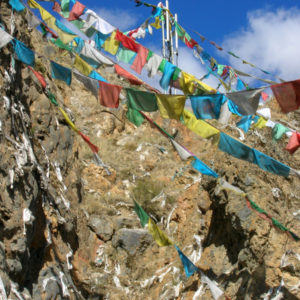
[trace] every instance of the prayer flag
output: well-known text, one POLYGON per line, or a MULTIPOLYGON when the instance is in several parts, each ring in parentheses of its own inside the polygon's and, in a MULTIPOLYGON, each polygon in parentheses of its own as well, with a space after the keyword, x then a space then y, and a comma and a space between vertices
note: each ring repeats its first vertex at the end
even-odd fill
POLYGON ((147 214, 139 204, 135 201, 134 202, 135 204, 134 209, 140 220, 141 226, 144 227, 148 223, 149 217, 147 214))
POLYGON ((256 112, 258 105, 260 97, 261 91, 264 89, 251 89, 253 90, 248 90, 231 93, 227 93, 226 96, 238 106, 238 110, 240 114, 245 115, 254 115, 256 112))
POLYGON ((14 49, 18 59, 24 63, 33 67, 35 62, 35 55, 33 51, 25 46, 23 43, 15 39, 14 40, 14 49))
POLYGON ((122 88, 121 86, 113 85, 108 83, 102 82, 104 81, 99 81, 100 86, 99 93, 100 100, 100 104, 106 107, 113 108, 118 108, 119 104, 119 96, 122 88))
POLYGON ((55 79, 61 80, 65 82, 66 82, 67 86, 71 84, 72 77, 72 73, 71 69, 65 67, 52 61, 51 62, 51 76, 55 79))
POLYGON ((270 86, 276 99, 283 112, 286 113, 296 110, 300 107, 300 80, 296 80, 294 81, 286 82, 270 86))
POLYGON ((199 269, 183 254, 179 248, 175 245, 175 247, 178 253, 184 267, 185 273, 187 277, 188 278, 194 274, 194 273, 199 271, 199 269))
POLYGON ((300 133, 296 132, 293 132, 292 135, 289 140, 288 145, 284 148, 291 154, 293 154, 300 146, 300 133))
POLYGON ((183 113, 184 123, 189 129, 197 134, 202 137, 206 139, 220 134, 220 131, 214 127, 202 120, 197 120, 193 113, 190 112, 184 109, 183 113))
POLYGON ((161 94, 156 94, 157 102, 160 113, 162 118, 174 119, 179 120, 183 112, 185 104, 186 98, 185 96, 177 96, 161 94))
POLYGON ((220 111, 222 106, 226 101, 226 97, 222 94, 215 94, 211 95, 195 96, 190 96, 193 111, 197 119, 218 119, 220 115, 220 111))
POLYGON ((79 55, 75 55, 75 59, 74 66, 81 74, 88 76, 93 70, 93 68, 86 63, 79 55))
POLYGON ((196 157, 194 157, 195 159, 191 164, 193 168, 194 168, 198 171, 203 174, 217 178, 219 177, 219 175, 211 169, 196 157))
POLYGON ((148 228, 149 232, 153 237, 159 246, 169 246, 173 245, 173 243, 159 227, 155 224, 153 220, 149 217, 148 224, 148 228))

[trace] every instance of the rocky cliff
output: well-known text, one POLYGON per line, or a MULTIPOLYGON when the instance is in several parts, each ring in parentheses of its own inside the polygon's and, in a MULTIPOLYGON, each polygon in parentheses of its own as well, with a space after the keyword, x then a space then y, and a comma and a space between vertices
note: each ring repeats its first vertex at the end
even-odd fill
MULTIPOLYGON (((133 200, 137 201, 193 262, 212 280, 216 281, 225 294, 219 299, 300 299, 300 242, 295 242, 247 207, 245 198, 228 191, 221 191, 217 180, 201 174, 182 161, 168 140, 146 122, 137 129, 125 119, 126 105, 121 105, 119 109, 108 109, 100 105, 95 97, 74 77, 70 87, 51 78, 47 56, 67 62, 71 59, 54 48, 35 30, 29 31, 24 14, 15 14, 15 37, 39 53, 35 68, 43 74, 51 90, 79 129, 99 147, 99 155, 110 172, 96 162, 88 146, 68 126, 60 112, 48 99, 32 72, 18 60, 12 60, 13 50, 11 44, 0 50, 0 202, 0 293, 3 299, 212 299, 213 295, 198 273, 187 279, 175 248, 159 247, 147 230, 141 228, 139 220, 133 209, 133 200)), ((202 160, 230 183, 248 193, 255 202, 287 227, 300 234, 300 214, 299 209, 300 187, 298 178, 284 178, 262 171, 256 166, 229 156, 216 149, 210 142, 195 135, 179 122, 163 120, 155 113, 151 116, 202 160)), ((272 142, 270 129, 266 128, 259 131, 253 129, 246 137, 247 144, 295 168, 300 170, 300 151, 291 156, 283 149, 286 141, 272 142)), ((296 128, 300 127, 300 113, 293 113, 283 116, 273 101, 272 110, 275 119, 288 122, 296 128)), ((0 2, 1 23, 10 32, 11 11, 7 0, 0 2)), ((98 71, 111 82, 126 86, 131 85, 103 67, 98 71)), ((227 125, 223 130, 235 136, 240 134, 227 125)))

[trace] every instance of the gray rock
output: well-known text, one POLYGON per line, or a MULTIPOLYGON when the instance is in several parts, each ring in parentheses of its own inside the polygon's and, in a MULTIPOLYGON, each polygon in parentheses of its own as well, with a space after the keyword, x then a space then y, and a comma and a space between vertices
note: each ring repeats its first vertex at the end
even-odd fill
POLYGON ((141 229, 131 229, 123 228, 119 230, 118 230, 116 234, 114 236, 112 240, 112 244, 115 248, 120 247, 127 251, 130 255, 134 255, 138 251, 143 251, 152 241, 152 237, 148 232, 147 230, 141 229))
POLYGON ((5 290, 7 295, 11 294, 10 293, 10 280, 7 274, 3 272, 0 269, 0 276, 4 285, 5 290))
POLYGON ((117 230, 123 228, 132 228, 138 225, 137 219, 135 218, 128 218, 120 216, 116 218, 115 221, 116 228, 117 230))
POLYGON ((91 228, 102 240, 107 241, 111 239, 114 231, 113 223, 108 219, 94 215, 92 215, 89 220, 89 225, 91 228))
POLYGON ((244 180, 244 184, 247 186, 250 186, 254 184, 254 181, 252 177, 251 177, 247 174, 244 180))
POLYGON ((26 249, 26 242, 24 238, 18 238, 18 239, 13 241, 11 245, 11 251, 14 252, 22 254, 25 253, 26 249))
POLYGON ((241 220, 242 221, 246 221, 251 214, 251 211, 248 207, 244 207, 242 210, 238 211, 237 216, 238 214, 238 216, 241 220))
POLYGON ((1 270, 5 270, 6 269, 5 256, 6 258, 5 253, 5 246, 1 241, 0 243, 0 268, 1 270))
POLYGON ((9 272, 12 275, 17 275, 21 273, 22 271, 22 266, 21 262, 17 259, 8 259, 6 260, 9 272))

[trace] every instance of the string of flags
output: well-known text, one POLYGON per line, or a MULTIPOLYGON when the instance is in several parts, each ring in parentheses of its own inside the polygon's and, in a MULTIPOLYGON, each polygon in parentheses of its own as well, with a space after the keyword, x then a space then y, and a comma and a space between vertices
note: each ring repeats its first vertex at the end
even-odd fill
MULTIPOLYGON (((156 102, 162 117, 179 119, 183 114, 186 126, 194 131, 202 137, 206 138, 206 133, 203 137, 203 131, 204 127, 212 132, 208 137, 215 135, 220 136, 220 131, 216 129, 211 130, 211 126, 204 122, 197 122, 201 120, 193 120, 194 116, 188 116, 188 112, 183 113, 186 98, 183 96, 178 96, 144 93, 152 101, 152 105, 156 102)), ((219 149, 237 158, 246 160, 255 164, 264 170, 287 177, 290 173, 294 175, 299 173, 295 172, 290 172, 291 168, 278 162, 272 158, 263 154, 259 151, 255 151, 251 148, 237 141, 234 143, 240 148, 233 151, 224 144, 231 139, 219 138, 219 149), (243 155, 243 149, 247 149, 248 156, 243 155)), ((240 114, 238 104, 240 105, 240 110, 246 113, 250 110, 256 110, 258 103, 258 89, 250 90, 227 94, 231 98, 238 103, 237 104, 229 99, 227 100, 228 106, 230 110, 240 114), (249 101, 239 101, 242 99, 246 99, 249 101)), ((136 108, 132 108, 133 101, 128 100, 128 111, 127 116, 131 122, 138 126, 143 122, 143 118, 136 108)), ((161 79, 164 83, 169 81, 175 72, 176 67, 165 60, 163 77, 161 79)), ((43 14, 43 9, 33 0, 29 0, 29 1, 33 7, 39 7, 42 16, 43 14)), ((148 111, 148 112, 157 110, 156 109, 154 104, 152 107, 142 108, 140 110, 148 111)), ((184 83, 190 78, 183 73, 183 80, 180 81, 184 83)), ((131 43, 134 41, 123 35, 121 39, 125 38, 126 42, 131 43)), ((185 87, 189 92, 192 86, 189 80, 188 83, 185 87)), ((109 43, 113 42, 115 45, 115 41, 111 40, 109 43)), ((116 89, 115 85, 110 87, 116 89)), ((139 91, 135 91, 134 93, 139 93, 139 91)), ((114 30, 115 35, 118 33, 114 30)), ((222 134, 223 137, 228 135, 222 134)), ((130 47, 135 47, 132 44, 130 47)), ((81 65, 83 61, 81 58, 81 65)))
MULTIPOLYGON (((111 34, 103 34, 108 32, 106 26, 103 25, 104 20, 98 16, 92 10, 86 10, 79 20, 81 21, 81 26, 77 27, 85 34, 93 32, 92 38, 99 43, 99 34, 102 35, 101 43, 97 45, 97 49, 103 49, 110 54, 118 57, 122 57, 123 61, 127 63, 131 62, 133 70, 140 72, 142 68, 147 64, 146 68, 153 69, 154 65, 153 64, 157 59, 150 60, 154 53, 152 51, 135 42, 132 38, 128 37, 117 30, 112 31, 114 27, 110 26, 111 34), (86 22, 84 19, 92 21, 86 22), (105 27, 105 30, 100 28, 105 27), (98 30, 104 30, 102 32, 98 30), (129 57, 130 53, 131 60, 129 57)), ((203 84, 199 84, 199 80, 190 75, 184 77, 185 72, 181 70, 177 67, 162 59, 157 69, 164 73, 160 83, 165 90, 168 86, 180 87, 184 91, 190 86, 197 86, 190 94, 197 95, 205 93, 212 93, 214 90, 203 84)), ((294 93, 288 101, 285 101, 285 106, 289 103, 289 111, 297 109, 300 105, 300 101, 297 93, 294 93)), ((274 89, 285 88, 289 91, 297 89, 297 81, 295 82, 283 83, 278 86, 274 85, 274 89)), ((39 9, 42 17, 43 17, 45 10, 33 0, 28 1, 30 7, 39 9)), ((48 18, 43 20, 53 24, 53 20, 50 22, 48 18)), ((286 108, 284 111, 287 112, 286 108)))
MULTIPOLYGON (((172 101, 168 100, 169 95, 158 95, 147 92, 139 91, 131 89, 126 89, 128 100, 128 111, 127 115, 128 119, 138 124, 141 120, 136 120, 141 117, 145 118, 153 124, 162 132, 165 134, 167 133, 141 111, 155 111, 159 109, 163 117, 179 119, 182 115, 186 126, 204 138, 217 137, 219 149, 235 157, 257 164, 260 168, 273 173, 284 176, 288 176, 291 170, 289 167, 258 151, 243 144, 224 133, 219 131, 215 128, 202 120, 197 120, 195 116, 190 112, 184 109, 182 96, 177 96, 175 108, 172 107, 172 101), (162 101, 165 97, 166 102, 162 101)), ((190 157, 195 157, 192 166, 202 173, 218 178, 218 175, 185 148, 179 144, 173 139, 171 139, 172 143, 182 159, 187 159, 190 157)), ((18 40, 14 39, 14 49, 19 59, 29 66, 34 64, 34 52, 28 48, 18 40)), ((63 109, 59 107, 60 110, 70 127, 77 133, 87 142, 94 153, 98 152, 98 148, 90 142, 89 138, 85 136, 77 129, 63 109)), ((58 106, 55 96, 49 91, 48 96, 52 103, 58 106)), ((40 81, 44 88, 46 82, 36 70, 34 73, 40 81)), ((64 77, 61 79, 68 84, 69 80, 64 77)), ((107 83, 98 81, 101 85, 107 83)), ((298 173, 294 169, 292 173, 298 173)), ((168 133, 167 137, 171 137, 168 133)), ((118 97, 111 97, 115 99, 118 97)), ((8 34, 1 29, 3 32, 8 34)))
MULTIPOLYGON (((186 46, 194 50, 194 54, 196 58, 200 58, 199 56, 203 51, 202 47, 189 35, 186 31, 173 17, 172 13, 170 13, 171 19, 174 25, 179 38, 184 42, 186 46)), ((261 71, 263 74, 270 75, 276 78, 281 82, 284 82, 284 80, 277 76, 243 59, 231 51, 226 50, 213 41, 208 39, 198 32, 194 30, 191 30, 201 38, 201 42, 208 41, 209 44, 213 46, 220 51, 224 51, 228 54, 235 58, 240 60, 241 62, 261 71)), ((268 83, 275 82, 268 80, 264 79, 233 69, 234 73, 243 76, 252 77, 255 79, 268 83)), ((215 59, 206 52, 202 54, 202 59, 207 60, 209 57, 209 62, 213 64, 217 64, 219 66, 223 66, 216 63, 215 59)), ((139 1, 136 6, 141 6, 142 4, 149 7, 152 7, 152 10, 154 10, 156 6, 143 2, 139 1)), ((162 12, 165 8, 160 9, 161 15, 159 17, 164 18, 162 12)), ((158 29, 162 27, 154 27, 158 29)))

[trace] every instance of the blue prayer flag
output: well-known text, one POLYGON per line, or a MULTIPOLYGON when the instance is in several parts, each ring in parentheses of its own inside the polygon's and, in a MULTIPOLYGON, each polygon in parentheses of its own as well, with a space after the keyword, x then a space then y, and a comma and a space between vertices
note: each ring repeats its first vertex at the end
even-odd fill
POLYGON ((197 119, 219 119, 221 107, 226 101, 226 97, 222 94, 216 94, 212 95, 192 96, 190 96, 193 111, 197 119))
POLYGON ((89 77, 100 81, 107 82, 107 80, 105 79, 98 73, 94 70, 89 74, 89 77))
POLYGON ((199 270, 187 257, 183 254, 179 248, 175 245, 175 247, 179 255, 181 260, 184 267, 184 268, 186 275, 188 278, 196 272, 200 271, 199 270))
POLYGON ((25 46, 23 43, 15 39, 14 42, 14 49, 18 59, 24 63, 33 67, 35 62, 35 55, 33 51, 25 46))
POLYGON ((169 86, 170 82, 171 79, 176 68, 176 66, 167 61, 165 64, 164 68, 163 75, 160 81, 160 86, 165 90, 167 90, 169 86))
POLYGON ((97 31, 95 34, 94 39, 96 47, 98 50, 102 50, 101 49, 103 45, 106 40, 111 34, 107 34, 107 35, 100 33, 102 32, 97 31))
POLYGON ((9 3, 14 10, 18 12, 22 11, 26 8, 25 7, 19 0, 9 0, 9 3))
POLYGON ((227 98, 228 100, 227 104, 230 111, 234 114, 235 114, 239 116, 244 116, 239 112, 238 107, 234 102, 227 98))
POLYGON ((199 172, 204 174, 210 176, 217 178, 219 177, 219 175, 211 169, 196 157, 194 157, 195 159, 192 163, 192 167, 199 171, 199 172))
POLYGON ((218 147, 222 151, 227 153, 239 159, 245 160, 249 162, 253 163, 257 165, 262 169, 269 172, 286 177, 289 175, 290 170, 289 166, 285 165, 271 157, 266 155, 255 149, 251 148, 226 134, 222 132, 220 134, 220 139, 218 147))
POLYGON ((51 76, 55 79, 61 80, 64 81, 69 85, 71 84, 72 74, 72 73, 71 69, 67 68, 52 61, 51 62, 51 76))
POLYGON ((66 33, 73 35, 75 35, 75 33, 73 32, 60 21, 56 19, 55 24, 57 27, 66 33))

